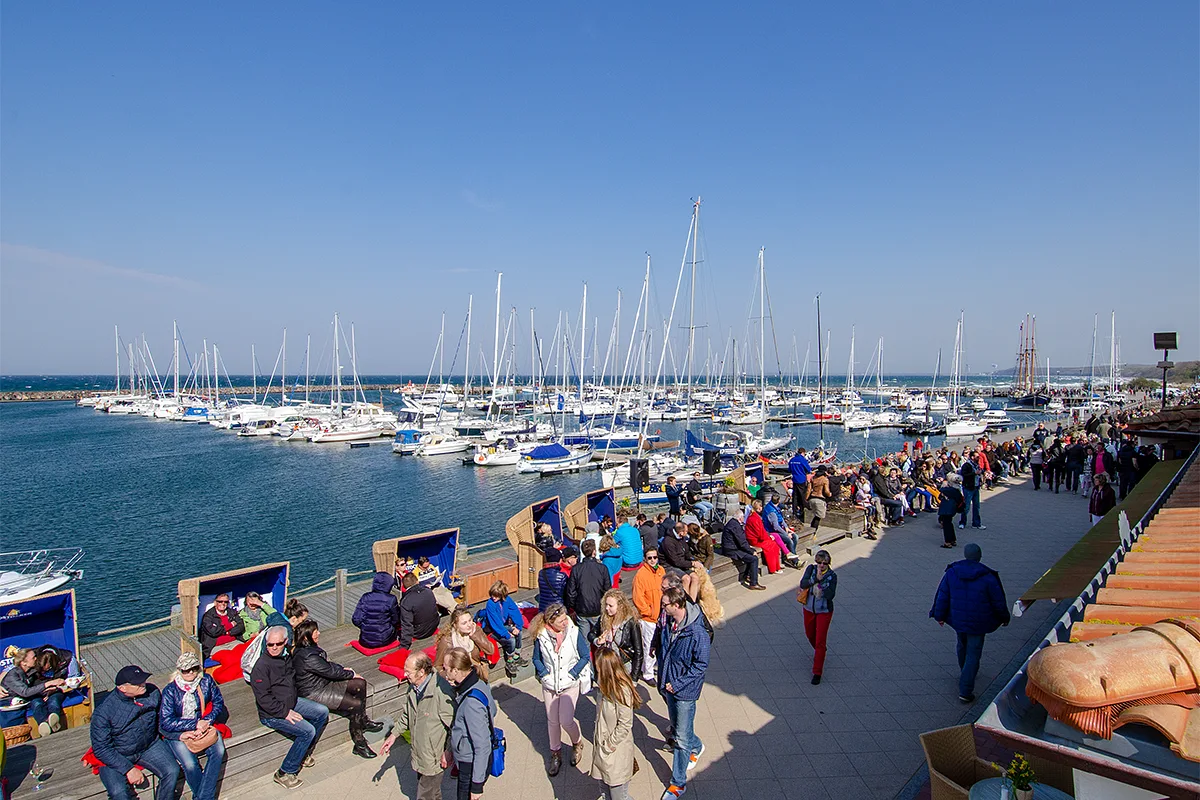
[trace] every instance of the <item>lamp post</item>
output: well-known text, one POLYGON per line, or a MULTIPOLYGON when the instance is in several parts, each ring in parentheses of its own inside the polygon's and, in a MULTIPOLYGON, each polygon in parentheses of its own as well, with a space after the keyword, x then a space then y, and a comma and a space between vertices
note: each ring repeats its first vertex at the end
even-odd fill
POLYGON ((1154 337, 1154 349, 1163 351, 1163 359, 1158 363, 1157 367, 1162 370, 1163 374, 1161 388, 1161 409, 1165 411, 1167 400, 1167 373, 1174 365, 1169 359, 1169 351, 1178 349, 1176 332, 1155 332, 1154 337))

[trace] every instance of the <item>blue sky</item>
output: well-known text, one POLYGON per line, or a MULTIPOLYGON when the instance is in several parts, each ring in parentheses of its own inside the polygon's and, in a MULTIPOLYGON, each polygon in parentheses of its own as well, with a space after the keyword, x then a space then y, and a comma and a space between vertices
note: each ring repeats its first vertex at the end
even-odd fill
POLYGON ((668 313, 694 197, 703 196, 697 314, 703 354, 748 338, 758 248, 764 245, 775 330, 785 366, 814 339, 813 295, 820 290, 833 371, 845 369, 851 326, 856 326, 859 371, 882 335, 890 372, 930 372, 939 347, 950 353, 958 310, 967 312, 967 359, 974 371, 1013 365, 1019 320, 1036 313, 1042 355, 1061 365, 1087 363, 1096 313, 1107 361, 1107 316, 1115 307, 1123 362, 1151 363, 1150 332, 1179 329, 1184 359, 1200 355, 1200 45, 1200 5, 1173 1, 1145 5, 1120 3, 641 4, 403 7, 399 4, 131 4, 5 3, 0 30, 0 371, 10 373, 108 371, 113 327, 148 337, 161 369, 169 358, 171 320, 177 318, 191 349, 216 340, 230 373, 248 372, 252 342, 268 372, 285 325, 293 364, 309 332, 317 359, 335 310, 355 325, 361 372, 425 372, 445 310, 450 363, 470 293, 475 295, 474 357, 491 359, 495 272, 504 272, 504 307, 517 307, 517 364, 528 365, 529 307, 548 349, 560 310, 576 320, 584 280, 604 351, 618 288, 630 326, 648 251, 653 257, 654 317, 668 313))

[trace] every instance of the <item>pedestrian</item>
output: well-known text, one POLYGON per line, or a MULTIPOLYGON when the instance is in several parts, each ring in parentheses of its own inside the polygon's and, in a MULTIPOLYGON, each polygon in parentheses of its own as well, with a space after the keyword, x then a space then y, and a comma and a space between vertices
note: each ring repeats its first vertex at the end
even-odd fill
POLYGON ((683 488, 678 485, 676 477, 671 475, 664 486, 664 492, 669 508, 669 515, 673 520, 678 520, 681 515, 682 511, 683 488))
POLYGON ((449 750, 458 769, 456 800, 480 800, 489 774, 492 754, 492 732, 497 708, 488 684, 480 679, 468 653, 458 648, 453 648, 445 655, 442 670, 448 682, 455 687, 455 712, 449 735, 449 750))
POLYGON ((636 678, 642 674, 643 644, 638 612, 628 597, 620 589, 610 589, 603 597, 603 611, 595 642, 597 651, 604 648, 616 650, 628 673, 636 678))
POLYGON ((938 509, 938 521, 942 528, 944 539, 943 548, 952 548, 957 546, 954 524, 954 517, 965 510, 965 498, 960 488, 962 481, 962 476, 956 473, 951 473, 945 477, 945 482, 941 488, 938 509))
POLYGON ((611 588, 611 577, 607 568, 596 558, 597 544, 595 540, 584 540, 581 547, 583 558, 572 570, 568 578, 564 594, 564 604, 575 616, 576 623, 589 641, 593 640, 598 630, 604 594, 611 588))
POLYGON ((547 768, 548 776, 555 777, 562 767, 562 733, 566 732, 572 747, 570 766, 577 766, 582 758, 582 746, 581 733, 574 715, 581 695, 590 690, 591 678, 590 653, 588 643, 561 604, 555 604, 531 621, 530 630, 534 639, 533 660, 536 675, 541 683, 543 700, 546 709, 551 755, 547 768))
POLYGON ((1041 445, 1039 440, 1035 440, 1029 452, 1029 464, 1031 472, 1034 491, 1040 490, 1042 480, 1044 461, 1044 450, 1041 445))
POLYGON ((381 753, 388 755, 398 736, 407 732, 411 745, 411 767, 418 777, 416 800, 442 800, 441 786, 444 771, 448 764, 446 754, 449 731, 456 715, 451 695, 453 690, 448 683, 436 674, 433 661, 423 651, 409 654, 404 666, 405 679, 409 684, 404 706, 392 721, 391 728, 381 747, 381 753))
POLYGON ((766 590, 759 582, 759 562, 757 554, 747 540, 742 523, 735 515, 731 515, 726 519, 722 532, 722 553, 733 561, 738 573, 739 583, 748 589, 755 590, 766 590))
POLYGON ((962 490, 964 498, 964 504, 961 510, 958 528, 965 529, 968 506, 971 511, 971 523, 973 528, 983 530, 987 528, 982 524, 980 514, 980 490, 982 477, 974 458, 976 451, 972 449, 972 458, 964 459, 960 472, 962 479, 962 490))
POLYGON ((600 647, 595 655, 596 681, 599 691, 593 740, 593 757, 591 776, 604 784, 606 800, 629 800, 628 785, 637 768, 633 735, 633 716, 641 702, 633 681, 623 667, 621 659, 615 650, 600 647))
POLYGON ((813 533, 817 531, 821 521, 827 514, 827 504, 833 497, 825 466, 818 466, 810 483, 809 498, 806 505, 813 515, 811 526, 813 533))
POLYGON ((662 603, 667 623, 658 628, 656 646, 659 662, 658 689, 666 701, 673 737, 673 759, 671 783, 663 793, 661 800, 675 800, 685 793, 688 773, 694 769, 706 746, 694 733, 696 705, 702 690, 709 662, 710 638, 703 626, 700 607, 689 602, 684 589, 676 587, 663 592, 662 603))
POLYGON ((803 617, 806 636, 814 650, 811 684, 817 685, 821 682, 827 649, 827 636, 834 609, 833 603, 837 587, 837 575, 831 568, 831 557, 828 551, 821 549, 814 555, 814 563, 807 567, 802 577, 797 598, 803 605, 803 617))
POLYGON ((162 691, 159 709, 159 731, 183 769, 185 780, 195 800, 216 800, 217 784, 226 753, 223 737, 229 730, 221 731, 217 726, 228 717, 221 691, 213 678, 203 672, 200 659, 193 651, 186 651, 177 659, 175 676, 162 691), (202 768, 199 758, 206 757, 202 768), (197 753, 191 747, 203 747, 197 753))
POLYGON ((130 787, 148 783, 143 769, 157 776, 158 784, 154 794, 154 800, 174 800, 180 769, 168 744, 158 738, 158 714, 161 698, 159 688, 146 682, 152 675, 136 665, 122 667, 115 677, 115 688, 95 710, 90 723, 90 742, 93 755, 100 761, 99 776, 111 800, 124 800, 131 794, 130 787))
POLYGON ((808 497, 808 484, 809 476, 813 471, 810 463, 806 457, 806 448, 800 447, 789 461, 788 466, 792 482, 792 494, 793 516, 802 525, 805 521, 804 513, 808 497))
POLYGON ((655 680, 657 662, 652 653, 657 622, 661 611, 662 579, 665 574, 665 569, 659 565, 659 552, 652 548, 645 552, 643 564, 635 575, 633 586, 633 602, 639 613, 639 624, 643 640, 643 679, 650 682, 655 680))
POLYGON ((539 611, 543 611, 551 605, 563 603, 567 576, 562 570, 562 554, 557 548, 551 547, 545 550, 543 554, 544 564, 538 575, 538 588, 537 599, 539 611))
POLYGON ((1099 523, 1110 510, 1116 506, 1117 498, 1106 473, 1100 473, 1094 476, 1094 487, 1089 498, 1089 511, 1092 525, 1099 523))
POLYGON ((986 635, 1009 623, 1010 617, 1003 587, 998 573, 981 563, 981 549, 978 544, 970 543, 964 547, 964 559, 948 565, 936 593, 930 616, 941 625, 949 624, 957 633, 957 656, 960 669, 959 688, 959 700, 966 705, 975 702, 974 686, 979 667, 986 635))
POLYGON ((250 681, 260 722, 294 740, 280 767, 274 774, 274 782, 288 789, 298 788, 304 782, 297 776, 301 768, 314 766, 315 760, 311 755, 328 721, 329 710, 323 705, 299 696, 296 685, 295 668, 290 654, 286 652, 288 630, 280 625, 267 629, 263 654, 256 661, 250 676, 250 681))

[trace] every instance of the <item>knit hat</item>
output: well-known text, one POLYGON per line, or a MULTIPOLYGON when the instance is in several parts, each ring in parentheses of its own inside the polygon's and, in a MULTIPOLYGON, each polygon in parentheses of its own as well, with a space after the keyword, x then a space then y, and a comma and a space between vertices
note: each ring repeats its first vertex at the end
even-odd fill
POLYGON ((964 556, 967 561, 980 562, 982 555, 981 547, 975 543, 969 543, 964 548, 964 556))
POLYGON ((200 658, 194 653, 190 651, 181 654, 176 662, 176 669, 183 671, 196 668, 200 666, 200 658))
POLYGON ((552 564, 558 564, 561 560, 561 553, 555 548, 551 547, 546 549, 544 552, 544 560, 547 565, 552 564))

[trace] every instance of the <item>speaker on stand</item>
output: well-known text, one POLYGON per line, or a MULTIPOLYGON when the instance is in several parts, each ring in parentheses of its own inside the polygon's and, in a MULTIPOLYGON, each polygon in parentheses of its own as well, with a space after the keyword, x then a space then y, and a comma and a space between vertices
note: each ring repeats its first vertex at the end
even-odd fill
POLYGON ((628 462, 629 466, 630 486, 634 494, 635 504, 640 510, 640 492, 650 484, 650 478, 649 461, 646 459, 632 458, 628 462))

